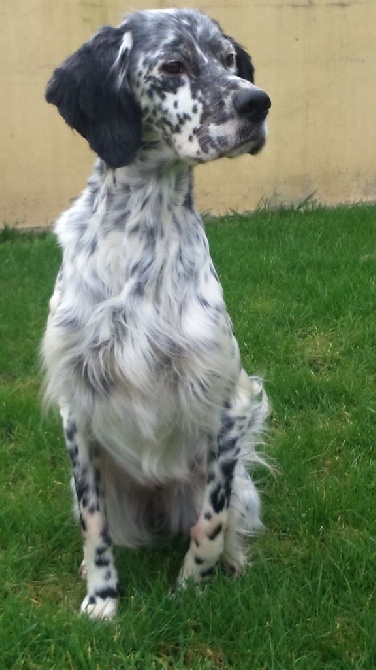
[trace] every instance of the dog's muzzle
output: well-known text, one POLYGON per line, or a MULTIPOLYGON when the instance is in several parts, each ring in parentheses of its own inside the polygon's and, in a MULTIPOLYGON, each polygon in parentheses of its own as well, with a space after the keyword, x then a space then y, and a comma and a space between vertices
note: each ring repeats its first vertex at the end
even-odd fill
POLYGON ((264 121, 267 115, 271 105, 271 101, 268 95, 263 90, 256 88, 252 89, 244 89, 234 94, 233 103, 237 113, 242 116, 246 116, 252 123, 260 123, 264 121))

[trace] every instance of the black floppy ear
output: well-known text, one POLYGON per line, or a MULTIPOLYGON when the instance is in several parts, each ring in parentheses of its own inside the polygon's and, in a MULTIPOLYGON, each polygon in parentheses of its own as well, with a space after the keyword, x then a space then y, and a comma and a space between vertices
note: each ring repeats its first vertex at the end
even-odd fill
POLYGON ((254 83, 254 67, 250 57, 243 47, 238 44, 233 38, 227 38, 231 41, 235 48, 236 55, 237 75, 242 78, 249 81, 249 82, 254 83))
POLYGON ((117 28, 103 27, 92 39, 86 43, 56 69, 46 89, 46 101, 56 105, 61 115, 69 125, 86 138, 91 148, 112 168, 124 166, 132 162, 141 143, 141 110, 130 90, 126 75, 131 41, 131 34, 117 28), (124 35, 130 36, 123 41, 124 35))

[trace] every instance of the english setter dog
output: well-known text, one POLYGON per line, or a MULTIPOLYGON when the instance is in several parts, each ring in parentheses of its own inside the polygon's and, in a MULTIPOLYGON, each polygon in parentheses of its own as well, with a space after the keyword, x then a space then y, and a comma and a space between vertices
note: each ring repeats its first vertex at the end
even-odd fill
POLYGON ((118 603, 118 580, 113 555, 113 545, 132 547, 152 541, 158 533, 190 533, 190 544, 178 579, 181 585, 192 579, 196 584, 212 573, 219 558, 233 574, 239 574, 246 562, 246 539, 261 527, 259 495, 246 468, 264 460, 255 448, 261 441, 269 404, 261 381, 242 370, 239 350, 225 305, 221 286, 211 259, 202 220, 193 206, 192 169, 196 164, 219 158, 258 153, 266 141, 265 120, 271 103, 267 94, 253 84, 254 71, 249 55, 210 18, 196 10, 170 9, 131 13, 118 28, 104 27, 55 70, 46 90, 47 101, 55 105, 66 122, 83 136, 99 157, 85 191, 56 222, 56 234, 64 256, 50 303, 50 312, 42 347, 46 376, 46 400, 59 406, 72 470, 75 505, 82 529, 87 592, 80 609, 92 618, 112 618, 118 603))

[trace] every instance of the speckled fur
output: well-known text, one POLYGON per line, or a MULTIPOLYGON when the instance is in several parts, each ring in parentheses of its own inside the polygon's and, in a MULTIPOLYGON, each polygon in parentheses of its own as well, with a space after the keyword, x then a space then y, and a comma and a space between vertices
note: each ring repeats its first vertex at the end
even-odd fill
POLYGON ((99 157, 88 185, 76 202, 57 221, 55 231, 63 252, 63 261, 50 303, 50 313, 42 347, 46 375, 45 400, 60 407, 68 453, 72 466, 75 502, 83 533, 87 594, 80 609, 93 618, 111 618, 116 612, 118 585, 112 550, 113 543, 132 547, 152 540, 159 531, 191 533, 191 541, 180 575, 180 584, 191 578, 197 582, 210 574, 220 556, 235 574, 245 566, 244 538, 260 529, 259 497, 246 467, 262 461, 255 448, 262 438, 268 403, 260 380, 245 374, 220 285, 210 255, 203 224, 192 202, 192 169, 195 164, 225 156, 259 152, 265 141, 265 120, 270 104, 269 97, 253 84, 253 67, 246 52, 208 17, 195 10, 158 10, 132 13, 118 28, 105 27, 58 68, 47 87, 47 100, 56 105, 65 120, 86 138, 99 157))

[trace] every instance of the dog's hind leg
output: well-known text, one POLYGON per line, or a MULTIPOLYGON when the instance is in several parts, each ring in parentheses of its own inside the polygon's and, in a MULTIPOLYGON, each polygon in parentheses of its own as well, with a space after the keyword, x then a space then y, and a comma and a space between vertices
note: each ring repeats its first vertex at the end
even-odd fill
POLYGON ((66 405, 61 407, 61 413, 67 450, 71 461, 75 491, 77 499, 78 514, 82 529, 84 545, 84 563, 86 571, 87 585, 87 594, 81 605, 81 611, 93 619, 110 619, 115 615, 118 601, 117 573, 115 568, 112 550, 112 542, 109 535, 106 521, 104 500, 101 485, 99 471, 95 466, 95 456, 91 449, 88 437, 83 430, 79 428, 75 420, 74 414, 66 405))
POLYGON ((232 398, 226 402, 222 414, 220 431, 213 439, 209 453, 206 483, 202 508, 198 520, 191 530, 191 542, 179 576, 179 583, 183 584, 190 579, 197 583, 212 573, 218 560, 221 556, 234 573, 239 573, 245 564, 245 555, 239 539, 239 533, 244 536, 250 523, 254 531, 262 525, 259 516, 259 496, 250 478, 242 499, 238 498, 241 491, 238 480, 241 475, 248 477, 242 463, 244 445, 248 443, 248 460, 262 460, 257 457, 254 447, 259 438, 267 412, 267 403, 265 393, 260 382, 249 378, 243 370, 232 398), (243 513, 245 522, 241 522, 243 513), (249 433, 253 438, 249 439, 249 433))

